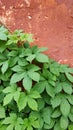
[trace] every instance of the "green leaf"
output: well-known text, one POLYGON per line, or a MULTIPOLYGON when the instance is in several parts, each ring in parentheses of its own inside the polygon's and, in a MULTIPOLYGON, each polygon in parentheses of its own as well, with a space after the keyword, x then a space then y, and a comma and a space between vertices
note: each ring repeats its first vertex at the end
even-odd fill
POLYGON ((15 72, 19 72, 18 73, 22 72, 23 74, 23 70, 21 66, 17 65, 15 66, 11 69, 15 72))
POLYGON ((52 108, 51 107, 47 107, 43 109, 43 115, 42 115, 45 123, 49 124, 50 126, 51 120, 52 108))
POLYGON ((3 90, 4 93, 10 93, 14 94, 16 91, 20 91, 22 89, 18 88, 19 87, 15 84, 10 85, 9 87, 7 87, 4 89, 3 90))
MULTIPOLYGON (((1 123, 4 124, 8 124, 10 125, 6 128, 9 130, 15 130, 13 129, 17 130, 17 129, 19 125, 20 130, 21 130, 21 126, 23 123, 23 119, 19 117, 14 113, 10 113, 10 116, 4 119, 5 120, 1 123)), ((18 128, 18 130, 19 130, 19 129, 18 128)))
POLYGON ((19 98, 20 96, 20 92, 18 91, 14 93, 14 100, 18 103, 19 98))
POLYGON ((35 54, 31 54, 25 59, 31 63, 35 58, 37 56, 35 54))
POLYGON ((67 95, 67 98, 70 104, 73 105, 73 95, 69 95, 68 97, 67 95))
POLYGON ((18 52, 17 54, 17 51, 13 51, 15 50, 11 51, 8 53, 9 58, 11 55, 12 57, 17 56, 18 52))
POLYGON ((54 118, 58 118, 61 114, 60 110, 58 109, 60 108, 56 108, 52 114, 52 116, 50 117, 54 118))
POLYGON ((73 125, 69 125, 69 129, 67 130, 73 130, 73 125))
POLYGON ((40 47, 42 48, 38 48, 37 52, 43 52, 49 49, 45 47, 40 47))
POLYGON ((54 108, 58 107, 61 103, 61 95, 57 94, 59 95, 57 95, 53 98, 51 98, 51 103, 53 108, 54 108))
POLYGON ((35 85, 33 89, 34 90, 40 92, 38 93, 42 93, 45 89, 46 83, 45 81, 42 81, 36 84, 35 85))
POLYGON ((40 128, 39 121, 37 120, 32 122, 32 126, 35 128, 40 128))
POLYGON ((0 40, 5 40, 6 42, 7 38, 6 34, 4 34, 0 32, 0 40))
POLYGON ((8 60, 9 66, 9 67, 13 67, 17 62, 18 61, 18 57, 14 58, 15 59, 11 58, 8 60))
POLYGON ((3 106, 0 106, 0 119, 5 118, 5 110, 3 106))
POLYGON ((28 74, 31 79, 35 81, 39 82, 40 78, 40 74, 36 72, 29 71, 28 74))
POLYGON ((72 89, 72 84, 64 82, 65 83, 62 83, 63 90, 68 94, 72 94, 73 90, 72 89))
POLYGON ((14 83, 14 85, 7 87, 4 89, 3 88, 3 93, 14 93, 16 90, 16 85, 14 83))
POLYGON ((22 80, 24 78, 25 74, 25 72, 23 73, 16 73, 12 75, 10 82, 12 84, 22 80))
POLYGON ((3 64, 1 70, 3 74, 7 71, 8 67, 8 61, 7 61, 3 62, 3 64))
POLYGON ((0 130, 6 130, 7 126, 5 125, 4 125, 0 127, 0 130))
POLYGON ((10 121, 10 117, 6 117, 2 122, 2 124, 6 124, 4 125, 10 124, 11 120, 10 121))
POLYGON ((24 88, 28 91, 30 91, 32 87, 32 81, 30 77, 26 76, 23 80, 23 84, 24 88))
POLYGON ((60 127, 63 129, 67 129, 69 122, 68 123, 68 118, 63 116, 62 116, 60 120, 60 127))
POLYGON ((1 26, 0 29, 0 40, 2 40, 6 41, 7 39, 8 30, 5 28, 3 27, 5 26, 1 26))
POLYGON ((38 106, 37 102, 33 99, 32 98, 28 98, 28 106, 33 110, 38 110, 38 106))
POLYGON ((19 109, 19 111, 20 111, 26 107, 27 103, 27 96, 23 93, 21 93, 17 104, 19 109))
POLYGON ((53 87, 50 85, 46 85, 46 91, 49 96, 54 97, 55 96, 55 92, 53 87))
POLYGON ((73 114, 71 113, 70 112, 69 117, 70 121, 73 122, 73 114))
POLYGON ((64 130, 66 129, 62 129, 60 126, 60 122, 59 124, 58 120, 54 127, 54 130, 64 130))
POLYGON ((50 105, 52 103, 50 101, 51 97, 47 94, 44 92, 43 94, 43 98, 46 104, 50 105))
POLYGON ((13 130, 14 126, 13 128, 13 125, 9 125, 6 130, 13 130))
POLYGON ((41 97, 38 91, 30 91, 29 97, 30 96, 32 98, 38 99, 36 98, 41 98, 41 97))
POLYGON ((50 64, 50 71, 57 76, 59 76, 59 64, 56 62, 52 62, 54 63, 50 64))
POLYGON ((69 81, 73 83, 73 76, 71 74, 67 73, 65 73, 67 78, 68 78, 69 81))
POLYGON ((18 61, 19 66, 24 66, 28 65, 28 61, 27 63, 26 59, 22 58, 21 57, 18 61))
POLYGON ((32 126, 28 126, 27 129, 28 130, 33 130, 32 126))
POLYGON ((49 62, 49 59, 47 55, 39 53, 39 54, 36 55, 36 59, 37 61, 42 63, 49 62))
POLYGON ((15 130, 22 130, 22 126, 17 123, 15 126, 15 130))
POLYGON ((11 94, 7 94, 4 99, 4 106, 10 103, 13 98, 13 95, 11 94))
POLYGON ((31 37, 34 35, 26 33, 22 35, 21 34, 20 40, 24 41, 28 41, 29 43, 33 42, 33 38, 31 37))
POLYGON ((62 91, 62 85, 59 81, 58 83, 57 81, 55 89, 55 93, 57 94, 62 91))
POLYGON ((38 109, 41 110, 45 107, 45 103, 43 99, 42 98, 37 100, 38 105, 38 109))
POLYGON ((5 41, 0 40, 0 52, 2 53, 6 48, 5 41))
POLYGON ((69 102, 65 99, 63 99, 60 105, 60 109, 63 116, 67 117, 69 115, 70 111, 70 106, 69 102))
POLYGON ((52 119, 50 125, 48 124, 44 124, 44 128, 50 130, 48 129, 52 129, 55 123, 54 119, 53 121, 52 119))
POLYGON ((33 64, 29 64, 27 67, 27 69, 30 71, 28 72, 32 72, 40 70, 40 67, 33 64))

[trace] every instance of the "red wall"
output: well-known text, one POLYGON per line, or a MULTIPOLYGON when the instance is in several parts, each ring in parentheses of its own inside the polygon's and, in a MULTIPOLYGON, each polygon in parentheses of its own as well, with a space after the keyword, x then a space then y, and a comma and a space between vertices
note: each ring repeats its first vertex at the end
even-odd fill
POLYGON ((34 44, 38 44, 40 46, 45 46, 49 48, 49 51, 45 52, 48 54, 53 58, 59 62, 62 63, 66 63, 72 66, 73 66, 73 0, 8 0, 0 0, 0 21, 9 29, 13 31, 15 29, 22 29, 26 32, 32 33, 34 34, 35 42, 34 44))

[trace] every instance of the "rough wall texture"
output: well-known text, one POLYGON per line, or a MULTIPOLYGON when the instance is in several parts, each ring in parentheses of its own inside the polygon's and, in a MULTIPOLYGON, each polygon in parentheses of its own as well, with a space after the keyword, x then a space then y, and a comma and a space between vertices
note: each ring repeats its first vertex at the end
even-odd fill
POLYGON ((53 58, 59 62, 62 63, 67 63, 73 66, 73 0, 8 0, 0 0, 0 22, 4 24, 9 29, 13 31, 15 29, 24 29, 24 31, 34 34, 35 42, 34 44, 39 44, 39 46, 45 46, 49 48, 49 51, 47 51, 47 55, 48 54, 53 58))

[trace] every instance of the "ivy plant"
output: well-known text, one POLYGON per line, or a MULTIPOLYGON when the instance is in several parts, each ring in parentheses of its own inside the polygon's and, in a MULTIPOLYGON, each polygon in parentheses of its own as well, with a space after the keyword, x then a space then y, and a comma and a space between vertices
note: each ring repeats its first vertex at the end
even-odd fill
POLYGON ((10 33, 7 29, 2 26, 0 28, 0 130, 73 130, 73 68, 71 68, 67 65, 60 64, 53 60, 43 53, 43 52, 47 50, 48 49, 43 47, 41 48, 40 48, 36 45, 33 46, 29 43, 33 42, 32 34, 25 33, 21 30, 16 30, 12 33, 10 33))

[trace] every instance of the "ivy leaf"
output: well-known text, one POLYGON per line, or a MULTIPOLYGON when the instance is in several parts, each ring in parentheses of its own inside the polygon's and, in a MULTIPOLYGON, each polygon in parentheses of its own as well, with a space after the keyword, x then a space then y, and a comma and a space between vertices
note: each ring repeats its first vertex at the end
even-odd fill
POLYGON ((39 82, 40 78, 40 74, 36 72, 29 71, 28 74, 31 79, 35 81, 39 82))
POLYGON ((33 110, 38 110, 38 105, 36 101, 32 98, 28 98, 28 106, 33 110))
POLYGON ((63 129, 67 129, 69 122, 68 123, 68 118, 63 116, 62 116, 60 120, 60 127, 63 129))
POLYGON ((68 78, 69 81, 73 83, 73 76, 71 74, 67 73, 65 73, 67 78, 68 78))
POLYGON ((69 115, 70 111, 70 106, 69 102, 65 99, 63 99, 60 105, 60 109, 63 116, 67 117, 69 115))
POLYGON ((26 76, 23 80, 23 84, 24 88, 28 91, 30 91, 32 86, 32 81, 30 77, 26 76))
POLYGON ((37 61, 42 63, 49 62, 48 56, 44 54, 39 53, 39 54, 36 55, 36 59, 37 61))
POLYGON ((3 106, 0 106, 0 119, 5 118, 5 110, 3 106))
POLYGON ((3 63, 1 70, 3 74, 7 71, 8 67, 8 60, 4 62, 3 63))

